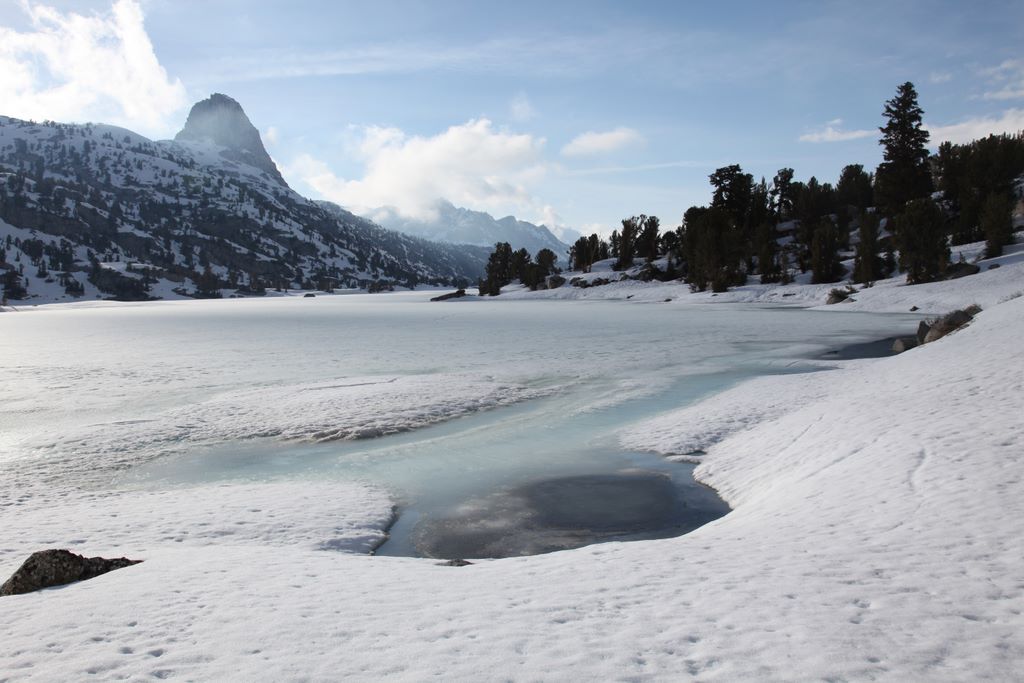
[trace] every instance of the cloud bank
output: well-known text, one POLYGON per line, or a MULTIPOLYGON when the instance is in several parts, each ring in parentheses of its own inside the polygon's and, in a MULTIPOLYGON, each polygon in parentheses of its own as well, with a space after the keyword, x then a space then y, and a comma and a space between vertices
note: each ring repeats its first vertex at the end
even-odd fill
POLYGON ((117 0, 108 13, 88 16, 71 12, 64 13, 52 7, 26 1, 22 6, 31 23, 31 29, 23 32, 0 26, 0 113, 20 118, 71 121, 99 121, 123 125, 151 134, 161 134, 171 130, 171 117, 188 103, 184 86, 178 79, 170 79, 158 60, 144 26, 143 12, 136 0, 117 0))
POLYGON ((487 210, 506 210, 512 208, 538 213, 545 209, 534 197, 531 190, 549 170, 542 157, 545 140, 528 134, 518 134, 496 129, 489 119, 476 119, 452 127, 434 136, 411 136, 398 129, 372 126, 356 130, 355 156, 365 164, 363 178, 345 179, 334 174, 326 163, 307 154, 301 155, 285 167, 285 173, 302 181, 325 198, 362 213, 381 207, 392 207, 404 216, 428 220, 435 217, 436 200, 444 198, 458 205, 487 210))
POLYGON ((1009 133, 1013 134, 1024 131, 1024 109, 1011 109, 1004 111, 1001 115, 974 117, 959 123, 942 126, 925 125, 931 136, 930 145, 934 147, 943 142, 950 142, 956 144, 966 143, 993 134, 1009 133))

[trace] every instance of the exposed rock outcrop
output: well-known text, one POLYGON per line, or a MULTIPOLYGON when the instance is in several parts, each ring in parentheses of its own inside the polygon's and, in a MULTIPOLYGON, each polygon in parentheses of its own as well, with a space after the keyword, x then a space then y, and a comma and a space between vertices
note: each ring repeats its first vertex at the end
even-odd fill
POLYGON ((930 325, 925 321, 921 320, 919 323, 918 329, 916 334, 917 344, 920 345, 924 343, 930 329, 930 325))
POLYGON ((288 186, 263 145, 259 132, 251 122, 238 102, 224 94, 214 93, 210 97, 195 104, 190 111, 185 126, 174 138, 178 141, 208 141, 225 148, 222 154, 226 158, 254 166, 264 171, 284 187, 288 186))
POLYGON ((452 299, 465 297, 466 293, 465 289, 458 289, 457 291, 434 297, 430 299, 431 302, 435 302, 444 301, 452 299))
POLYGON ((950 265, 946 271, 945 279, 950 280, 972 275, 977 274, 981 270, 978 265, 964 262, 958 262, 950 265))
POLYGON ((967 309, 959 310, 954 311, 940 318, 933 323, 928 330, 924 338, 923 343, 930 343, 937 340, 963 326, 971 321, 980 308, 975 306, 967 309))
POLYGON ((565 284, 566 280, 563 276, 557 274, 553 274, 546 277, 546 284, 548 289, 554 289, 560 287, 565 284))
POLYGON ((33 553, 0 588, 0 596, 16 595, 37 591, 42 589, 90 579, 114 570, 137 564, 142 561, 123 558, 109 559, 98 557, 89 558, 61 549, 50 549, 33 553))

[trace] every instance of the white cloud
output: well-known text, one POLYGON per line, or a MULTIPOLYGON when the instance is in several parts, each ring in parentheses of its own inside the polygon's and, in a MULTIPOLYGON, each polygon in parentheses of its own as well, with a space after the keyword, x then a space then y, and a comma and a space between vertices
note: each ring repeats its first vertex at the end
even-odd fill
POLYGON ((512 210, 527 211, 532 215, 542 212, 544 206, 532 195, 532 189, 546 174, 548 167, 542 158, 545 139, 495 129, 488 119, 479 119, 451 127, 433 137, 411 136, 396 128, 369 127, 362 129, 351 150, 365 165, 362 179, 345 179, 334 174, 327 164, 308 155, 302 155, 285 167, 285 174, 300 180, 325 198, 362 213, 384 206, 394 207, 402 216, 426 219, 433 218, 437 199, 444 198, 457 205, 494 212, 512 210))
POLYGON ((949 72, 941 72, 938 71, 930 73, 929 77, 929 82, 933 84, 943 84, 951 81, 953 77, 953 74, 949 72))
POLYGON ((273 146, 277 144, 279 140, 279 133, 278 129, 274 126, 270 126, 264 131, 263 136, 264 141, 271 146, 273 146))
POLYGON ((1009 85, 998 90, 984 93, 984 99, 997 100, 1024 99, 1024 81, 1015 86, 1009 85))
POLYGON ((839 142, 865 138, 877 135, 878 130, 842 130, 842 119, 837 118, 828 122, 821 129, 801 135, 798 139, 801 142, 819 143, 828 142, 839 142))
POLYGON ((169 118, 187 104, 185 89, 178 79, 170 79, 158 61, 144 26, 143 12, 136 0, 116 0, 108 13, 85 16, 26 1, 22 6, 30 21, 32 28, 23 32, 0 26, 0 106, 5 114, 21 118, 114 123, 152 134, 162 134, 171 130, 169 118))
POLYGON ((514 121, 521 122, 527 121, 536 117, 537 113, 527 96, 524 92, 519 92, 513 99, 510 104, 510 113, 511 117, 514 121))
POLYGON ((985 99, 997 100, 1024 99, 1024 60, 1013 59, 1005 61, 994 67, 983 69, 981 73, 989 82, 994 89, 987 91, 981 96, 985 99))
POLYGON ((645 140, 636 130, 625 127, 619 127, 613 130, 604 132, 586 132, 576 137, 561 149, 561 153, 565 156, 586 156, 611 152, 628 146, 642 144, 645 140))
POLYGON ((1010 109, 997 116, 979 117, 970 118, 960 123, 943 126, 924 125, 931 135, 930 145, 934 146, 947 141, 956 144, 964 143, 993 134, 1009 133, 1013 134, 1024 130, 1024 109, 1010 109))
POLYGON ((581 235, 579 231, 567 225, 560 214, 550 205, 543 205, 535 222, 546 227, 560 240, 566 244, 571 244, 577 240, 581 235))

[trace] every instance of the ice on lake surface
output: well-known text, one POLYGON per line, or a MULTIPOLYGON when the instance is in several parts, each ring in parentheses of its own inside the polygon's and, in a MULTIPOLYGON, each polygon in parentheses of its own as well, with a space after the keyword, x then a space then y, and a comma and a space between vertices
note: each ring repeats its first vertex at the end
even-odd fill
MULTIPOLYGON (((640 420, 690 402, 755 375, 814 369, 802 360, 850 344, 913 331, 918 317, 754 308, 738 305, 666 305, 623 302, 483 301, 427 302, 427 293, 197 302, 164 302, 126 306, 41 309, 0 318, 0 346, 5 400, 0 407, 0 455, 9 488, 43 481, 100 488, 170 488, 214 481, 359 480, 391 490, 403 514, 383 552, 390 554, 521 554, 598 540, 675 533, 723 512, 691 478, 690 467, 618 447, 616 432, 640 420), (584 511, 595 496, 645 498, 652 504, 629 528, 602 525, 600 507, 590 507, 591 527, 551 520, 563 498, 584 511), (471 545, 463 531, 483 525, 483 519, 510 526, 515 533, 471 545)), ((621 515, 633 514, 621 500, 616 502, 621 515)))

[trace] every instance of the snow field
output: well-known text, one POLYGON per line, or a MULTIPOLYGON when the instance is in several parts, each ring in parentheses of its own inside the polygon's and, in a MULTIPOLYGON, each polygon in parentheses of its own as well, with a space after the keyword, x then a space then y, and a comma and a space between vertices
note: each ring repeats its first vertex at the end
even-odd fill
MULTIPOLYGON (((319 531, 288 547, 269 544, 266 535, 253 534, 242 543, 181 547, 173 541, 150 543, 146 562, 76 586, 4 599, 0 679, 163 678, 222 680, 426 680, 675 680, 692 676, 705 680, 1015 680, 1024 660, 1024 544, 1019 525, 1024 506, 1020 415, 1024 414, 1024 388, 1019 340, 1024 330, 1024 297, 985 310, 969 327, 933 344, 885 360, 851 362, 833 372, 764 378, 738 386, 700 406, 653 420, 644 438, 642 428, 621 435, 624 442, 669 453, 696 446, 707 450, 697 474, 735 506, 732 513, 682 538, 627 544, 606 544, 543 556, 484 562, 461 568, 435 566, 434 561, 361 556, 310 549, 319 531), (729 421, 728 412, 755 418, 729 421)), ((330 499, 336 519, 354 520, 353 534, 383 511, 360 494, 332 496, 320 490, 294 507, 324 520, 320 505, 330 499)), ((5 573, 18 563, 8 555, 0 565, 5 573)), ((172 515, 185 506, 168 499, 172 515)))

